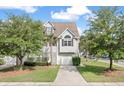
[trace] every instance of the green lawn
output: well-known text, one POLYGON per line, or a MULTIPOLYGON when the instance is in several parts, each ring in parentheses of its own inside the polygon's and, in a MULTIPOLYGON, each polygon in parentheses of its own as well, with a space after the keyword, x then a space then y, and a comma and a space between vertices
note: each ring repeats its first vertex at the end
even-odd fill
MULTIPOLYGON (((107 63, 102 62, 98 62, 91 60, 90 59, 87 63, 83 57, 82 59, 82 64, 85 66, 81 66, 77 67, 77 68, 81 74, 87 82, 124 82, 124 76, 122 77, 123 76, 111 77, 113 76, 109 77, 111 76, 105 76, 104 74, 104 70, 109 67, 109 64, 107 63)), ((118 70, 123 71, 124 71, 124 68, 117 66, 114 65, 113 67, 118 70)))
MULTIPOLYGON (((29 69, 33 69, 31 73, 18 75, 16 76, 12 76, 4 78, 0 78, 0 82, 53 82, 55 79, 57 75, 59 68, 59 66, 51 66, 45 67, 47 66, 43 67, 45 66, 38 66, 36 67, 31 68, 29 69)), ((2 72, 6 72, 11 69, 7 69, 7 70, 0 71, 2 72)), ((26 68, 27 70, 27 67, 26 68)))

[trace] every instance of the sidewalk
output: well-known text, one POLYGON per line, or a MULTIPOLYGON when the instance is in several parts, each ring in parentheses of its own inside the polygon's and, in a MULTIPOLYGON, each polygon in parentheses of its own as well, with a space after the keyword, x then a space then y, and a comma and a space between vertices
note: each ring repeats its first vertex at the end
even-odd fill
POLYGON ((81 83, 77 84, 78 83, 74 84, 74 82, 72 85, 72 82, 67 84, 67 82, 65 83, 66 82, 62 83, 59 83, 55 81, 56 82, 0 82, 0 86, 61 86, 59 85, 64 86, 68 86, 66 85, 75 86, 73 85, 77 86, 81 85, 79 86, 124 86, 124 85, 123 81, 122 83, 120 82, 109 82, 111 83, 105 82, 87 82, 86 84, 86 81, 84 85, 84 83, 80 84, 81 83))
POLYGON ((124 86, 124 82, 91 82, 86 85, 90 86, 124 86))
POLYGON ((0 82, 0 86, 48 86, 52 85, 52 82, 0 82))

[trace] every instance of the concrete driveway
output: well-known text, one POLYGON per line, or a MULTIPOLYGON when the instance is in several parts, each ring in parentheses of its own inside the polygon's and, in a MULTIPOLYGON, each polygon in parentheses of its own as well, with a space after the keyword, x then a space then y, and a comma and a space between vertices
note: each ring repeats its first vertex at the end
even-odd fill
POLYGON ((86 85, 87 83, 82 77, 78 71, 75 66, 60 66, 60 69, 56 78, 52 85, 86 85))

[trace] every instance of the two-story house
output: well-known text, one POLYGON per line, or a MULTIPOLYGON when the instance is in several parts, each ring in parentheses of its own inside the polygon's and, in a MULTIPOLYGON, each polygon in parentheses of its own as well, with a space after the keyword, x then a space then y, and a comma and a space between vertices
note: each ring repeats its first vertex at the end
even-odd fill
POLYGON ((51 46, 51 44, 47 44, 44 48, 44 52, 43 50, 45 57, 47 57, 49 62, 51 62, 51 64, 69 65, 73 64, 72 63, 72 58, 73 56, 77 56, 79 53, 79 35, 76 24, 72 22, 65 23, 63 22, 49 22, 48 20, 48 22, 44 24, 45 32, 47 35, 51 35, 51 33, 53 37, 50 39, 54 39, 54 44, 53 42, 51 46))

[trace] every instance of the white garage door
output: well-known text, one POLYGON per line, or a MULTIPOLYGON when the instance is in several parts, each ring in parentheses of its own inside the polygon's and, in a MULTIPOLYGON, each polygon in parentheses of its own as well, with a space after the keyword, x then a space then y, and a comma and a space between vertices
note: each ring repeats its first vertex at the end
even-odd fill
POLYGON ((64 56, 62 57, 60 57, 60 61, 59 64, 62 65, 72 65, 72 57, 64 56))

